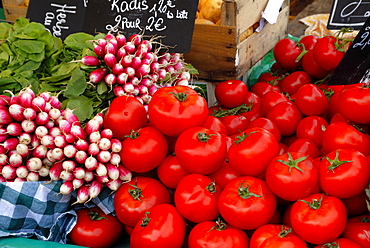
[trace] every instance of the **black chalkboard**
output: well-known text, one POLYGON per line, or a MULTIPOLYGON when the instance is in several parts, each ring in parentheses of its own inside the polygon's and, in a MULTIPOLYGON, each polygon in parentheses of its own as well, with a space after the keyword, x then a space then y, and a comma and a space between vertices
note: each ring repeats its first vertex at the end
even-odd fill
POLYGON ((335 70, 329 80, 328 85, 346 85, 351 84, 360 83, 365 74, 370 67, 370 18, 368 18, 356 37, 355 38, 351 46, 348 50, 335 70))
POLYGON ((87 0, 61 0, 45 1, 34 0, 30 1, 26 17, 32 21, 37 22, 42 24, 56 37, 64 39, 67 36, 72 33, 81 32, 83 31, 83 22, 87 5, 87 0))
POLYGON ((84 20, 84 25, 83 30, 89 33, 101 32, 106 33, 110 31, 121 31, 127 36, 136 33, 142 33, 143 35, 163 37, 161 43, 172 48, 169 50, 173 52, 187 53, 190 51, 191 43, 198 0, 89 0, 87 9, 84 20))
POLYGON ((336 29, 347 28, 351 27, 355 30, 360 30, 369 16, 370 16, 370 0, 333 0, 333 4, 331 10, 327 26, 328 29, 336 29))

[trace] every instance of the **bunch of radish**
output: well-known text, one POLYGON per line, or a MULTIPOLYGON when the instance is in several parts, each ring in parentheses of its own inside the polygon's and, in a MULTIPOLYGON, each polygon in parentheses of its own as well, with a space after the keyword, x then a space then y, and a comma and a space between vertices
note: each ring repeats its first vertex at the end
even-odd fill
POLYGON ((189 71, 184 62, 180 53, 175 53, 161 52, 164 46, 152 39, 147 41, 141 34, 134 34, 127 38, 123 33, 113 34, 109 33, 103 37, 93 41, 95 56, 88 55, 83 57, 80 62, 87 66, 97 67, 89 75, 89 83, 96 84, 100 82, 105 82, 113 91, 115 96, 128 95, 135 97, 144 104, 148 104, 155 91, 160 87, 180 84, 184 85, 188 85, 191 78, 189 71), (159 48, 154 47, 159 45, 159 48))
POLYGON ((61 194, 69 194, 78 189, 76 203, 83 203, 99 195, 101 189, 105 186, 115 191, 123 182, 131 180, 131 173, 120 162, 121 141, 113 138, 111 129, 103 129, 103 116, 99 114, 87 122, 85 127, 82 127, 76 115, 69 109, 61 109, 61 103, 57 97, 45 92, 36 95, 32 89, 28 87, 19 92, 18 96, 0 96, 0 181, 4 182, 21 181, 40 181, 44 180, 63 181, 60 190, 61 194))

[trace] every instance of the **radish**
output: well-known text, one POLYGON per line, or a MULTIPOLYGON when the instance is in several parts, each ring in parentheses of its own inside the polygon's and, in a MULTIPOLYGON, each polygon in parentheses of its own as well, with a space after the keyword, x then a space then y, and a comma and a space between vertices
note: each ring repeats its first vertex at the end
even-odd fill
POLYGON ((128 74, 124 72, 120 73, 117 77, 117 83, 121 85, 123 85, 127 83, 128 79, 128 74))
POLYGON ((8 162, 8 156, 5 154, 0 154, 0 166, 3 166, 7 164, 8 162))
POLYGON ((60 109, 62 108, 62 105, 57 96, 51 96, 51 100, 49 102, 53 108, 60 109))
POLYGON ((27 169, 30 171, 36 171, 40 170, 43 165, 42 160, 40 158, 32 157, 31 159, 27 160, 26 165, 27 169))
POLYGON ((9 135, 14 136, 18 136, 23 133, 22 126, 17 122, 11 122, 13 123, 9 123, 6 128, 6 131, 9 135))
POLYGON ((132 43, 135 47, 138 46, 139 46, 139 45, 142 41, 142 36, 139 34, 133 34, 128 38, 128 42, 132 42, 132 43))
POLYGON ((53 120, 54 120, 58 119, 61 115, 61 113, 60 109, 54 108, 52 108, 48 113, 50 118, 53 120))
POLYGON ((89 197, 89 187, 86 185, 84 185, 80 187, 77 192, 77 198, 76 202, 75 202, 71 204, 72 206, 76 204, 82 204, 88 201, 89 197))
POLYGON ((100 141, 101 139, 101 135, 99 131, 94 131, 96 132, 92 132, 89 136, 89 140, 91 143, 95 143, 100 141))
POLYGON ((16 176, 16 168, 10 165, 5 165, 2 169, 1 173, 3 177, 7 180, 11 180, 15 178, 16 178, 17 174, 16 176))
POLYGON ((85 171, 86 172, 84 168, 80 167, 76 167, 73 171, 73 174, 76 179, 84 179, 85 175, 85 171))
POLYGON ((37 112, 31 107, 27 108, 25 108, 23 112, 23 114, 24 118, 30 120, 34 120, 36 118, 37 114, 37 112))
POLYGON ((27 145, 25 144, 21 144, 21 143, 17 145, 16 148, 16 152, 20 155, 21 155, 22 158, 26 158, 30 153, 30 151, 27 145))
POLYGON ((9 135, 7 131, 7 128, 0 128, 0 142, 4 142, 7 138, 8 140, 9 135))
POLYGON ((79 61, 75 61, 78 62, 80 62, 85 65, 88 66, 97 66, 101 64, 101 61, 97 58, 93 56, 85 55, 87 56, 81 57, 83 58, 79 61))
POLYGON ((14 153, 9 156, 9 164, 14 167, 18 167, 22 165, 23 161, 23 159, 21 155, 17 153, 14 153))
POLYGON ((115 38, 116 38, 118 48, 121 48, 127 41, 127 39, 125 35, 121 34, 117 34, 115 38))
POLYGON ((124 165, 120 164, 117 167, 119 171, 119 180, 124 181, 122 182, 127 182, 131 181, 132 177, 132 175, 131 171, 128 170, 124 165))
POLYGON ((84 181, 87 182, 91 182, 94 178, 95 176, 93 171, 85 171, 84 181))
POLYGON ((23 166, 19 166, 17 169, 16 167, 16 173, 17 177, 22 178, 26 178, 29 172, 29 171, 26 166, 22 165, 23 166))
POLYGON ((44 167, 45 166, 49 168, 53 166, 54 164, 54 162, 52 162, 46 157, 42 159, 42 163, 44 167))
POLYGON ((118 179, 119 180, 114 180, 110 179, 106 184, 107 187, 114 192, 117 191, 122 184, 123 183, 122 181, 118 179))
POLYGON ((76 140, 75 136, 69 133, 70 134, 65 134, 65 138, 67 143, 69 144, 73 144, 76 140))
POLYGON ((49 176, 49 167, 45 166, 44 164, 39 170, 38 172, 41 177, 45 177, 49 176))
POLYGON ((108 171, 106 165, 102 163, 98 163, 98 166, 96 170, 96 175, 102 177, 100 176, 104 176, 108 174, 108 171))
POLYGON ((88 193, 89 191, 89 197, 88 201, 90 201, 92 199, 97 197, 100 193, 102 189, 102 183, 99 182, 95 180, 94 180, 90 183, 88 193))
POLYGON ((111 144, 111 151, 115 153, 119 153, 122 149, 122 145, 121 141, 115 138, 113 138, 110 140, 111 144))
POLYGON ((75 144, 74 144, 77 150, 86 151, 87 151, 89 147, 89 143, 84 139, 80 139, 76 141, 75 144))
POLYGON ((54 139, 54 143, 56 147, 61 148, 65 148, 63 147, 67 146, 68 142, 67 143, 66 136, 62 134, 61 135, 57 135, 54 139))
MULTIPOLYGON (((62 166, 65 171, 73 172, 75 170, 77 165, 75 161, 71 160, 65 160, 62 162, 62 166)), ((73 176, 75 176, 74 174, 73 176)))
POLYGON ((103 137, 105 138, 101 138, 98 143, 98 146, 100 150, 106 151, 110 149, 111 147, 111 143, 110 139, 103 137))
POLYGON ((83 179, 75 178, 72 180, 73 190, 75 190, 81 188, 84 184, 85 183, 83 179))
POLYGON ((115 96, 118 96, 116 97, 126 95, 126 93, 121 86, 118 86, 116 85, 113 90, 115 96))
POLYGON ((65 134, 68 133, 70 133, 72 124, 66 120, 65 119, 61 119, 59 122, 59 127, 61 132, 65 134))
POLYGON ((32 101, 31 104, 31 108, 35 110, 36 112, 40 112, 45 111, 46 102, 45 98, 44 98, 40 95, 36 96, 32 101))
POLYGON ((41 139, 43 137, 47 135, 48 135, 49 131, 45 126, 37 126, 36 130, 35 128, 35 133, 36 137, 41 139))
POLYGON ((88 156, 86 152, 81 150, 79 152, 78 150, 75 156, 75 159, 77 163, 82 164, 84 164, 88 156))
POLYGON ((63 170, 60 174, 60 179, 66 181, 72 181, 74 178, 74 176, 72 172, 70 171, 63 170))
POLYGON ((90 79, 89 83, 93 83, 95 84, 101 82, 104 78, 109 72, 109 70, 107 68, 103 67, 104 68, 100 68, 96 69, 90 73, 89 78, 90 79))
POLYGON ((73 124, 71 128, 71 132, 70 132, 76 139, 80 139, 84 140, 86 139, 86 135, 83 128, 81 126, 73 124))
POLYGON ((12 118, 17 121, 21 121, 25 119, 23 114, 24 108, 24 107, 19 104, 13 104, 9 106, 9 112, 2 109, 0 109, 0 124, 7 124, 11 122, 12 118))
POLYGON ((113 133, 111 129, 107 128, 106 128, 102 130, 101 133, 100 132, 102 138, 112 139, 113 137, 113 133))
POLYGON ((22 128, 24 132, 29 133, 30 133, 34 132, 37 126, 35 122, 36 121, 30 120, 23 120, 21 123, 22 128))
POLYGON ((104 184, 108 182, 109 182, 109 178, 108 175, 101 176, 97 175, 96 174, 95 180, 99 182, 100 183, 104 184))
POLYGON ((52 149, 56 147, 55 144, 54 139, 56 139, 52 136, 48 134, 42 137, 40 141, 42 145, 46 146, 47 148, 52 149))
POLYGON ((101 150, 97 156, 97 160, 102 163, 108 163, 110 161, 111 157, 111 153, 108 151, 106 151, 102 150, 102 152, 101 150))
POLYGON ((94 49, 93 49, 95 53, 99 58, 103 58, 105 54, 105 46, 100 45, 96 44, 92 45, 94 46, 94 49))
POLYGON ((19 144, 19 140, 18 139, 14 137, 15 138, 10 138, 4 141, 2 145, 7 151, 15 150, 17 145, 19 144))
POLYGON ((59 127, 52 127, 51 129, 50 127, 49 134, 55 138, 56 136, 61 135, 62 135, 62 132, 59 127))
POLYGON ((28 180, 25 178, 21 178, 17 177, 11 182, 25 182, 28 180))
POLYGON ((114 74, 112 73, 110 73, 106 75, 104 79, 104 81, 107 85, 111 86, 114 85, 117 81, 117 76, 114 74))
POLYGON ((100 130, 100 124, 98 120, 96 119, 92 119, 87 122, 84 130, 87 135, 91 135, 92 133, 97 132, 100 130))
POLYGON ((134 54, 136 50, 136 47, 134 43, 130 41, 126 42, 123 46, 123 47, 128 54, 134 54))
POLYGON ((98 166, 98 160, 94 157, 91 156, 87 158, 85 162, 85 167, 90 171, 96 170, 96 169, 98 166))
POLYGON ((124 68, 129 67, 131 66, 133 58, 133 55, 129 54, 127 54, 121 58, 120 63, 124 68))
POLYGON ((87 151, 89 155, 94 156, 98 155, 100 151, 100 150, 97 143, 91 143, 89 146, 88 151, 87 151))
POLYGON ((31 134, 27 133, 22 133, 18 136, 19 142, 20 143, 25 144, 27 145, 31 143, 32 138, 31 134))
POLYGON ((65 195, 70 194, 72 193, 74 189, 74 185, 73 185, 72 181, 67 181, 62 183, 59 190, 59 194, 63 194, 65 195))
POLYGON ((32 101, 35 97, 35 96, 32 90, 28 88, 24 89, 26 90, 20 92, 18 96, 19 100, 19 104, 23 107, 27 108, 32 106, 32 101))
POLYGON ((41 112, 37 114, 35 121, 37 125, 45 125, 50 119, 49 114, 46 112, 41 112))
POLYGON ((63 149, 57 147, 51 150, 52 151, 52 155, 55 161, 60 161, 64 159, 65 157, 63 150, 63 149))
POLYGON ((63 148, 64 155, 69 158, 74 158, 77 152, 77 150, 75 146, 71 144, 67 145, 63 148))
POLYGON ((123 57, 127 55, 127 53, 125 49, 123 48, 125 47, 120 47, 117 51, 116 58, 117 56, 117 61, 120 61, 123 57))
POLYGON ((117 166, 116 168, 116 166, 109 163, 107 163, 106 166, 108 173, 109 178, 113 180, 117 180, 119 178, 120 172, 118 168, 117 166))
POLYGON ((113 68, 113 67, 117 62, 117 60, 116 56, 112 53, 106 53, 104 57, 104 61, 107 66, 111 68, 113 68))
POLYGON ((51 180, 54 181, 59 181, 60 179, 60 175, 63 170, 62 162, 57 162, 55 163, 50 167, 49 174, 51 180))
POLYGON ((115 39, 111 39, 113 40, 110 40, 107 44, 105 48, 105 52, 106 54, 104 55, 111 54, 115 56, 117 52, 118 49, 116 40, 115 39))
POLYGON ((120 63, 116 63, 112 68, 112 72, 114 75, 118 75, 122 73, 123 71, 124 73, 124 66, 120 63))
POLYGON ((71 124, 76 125, 80 125, 79 119, 78 118, 73 112, 73 110, 66 108, 68 109, 63 110, 62 114, 65 119, 66 120, 71 124))

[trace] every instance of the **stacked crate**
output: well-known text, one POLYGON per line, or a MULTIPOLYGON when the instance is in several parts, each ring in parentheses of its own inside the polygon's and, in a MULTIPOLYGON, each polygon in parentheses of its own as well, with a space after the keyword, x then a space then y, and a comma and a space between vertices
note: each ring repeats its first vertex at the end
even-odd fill
POLYGON ((22 17, 26 17, 28 6, 29 0, 2 0, 3 7, 5 16, 7 21, 12 22, 14 22, 17 18, 22 17))

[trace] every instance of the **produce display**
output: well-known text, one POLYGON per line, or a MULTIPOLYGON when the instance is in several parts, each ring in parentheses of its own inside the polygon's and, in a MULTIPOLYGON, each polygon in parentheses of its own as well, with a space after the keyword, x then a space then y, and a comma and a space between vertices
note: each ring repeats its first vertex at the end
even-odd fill
POLYGON ((68 243, 88 247, 120 247, 121 237, 126 237, 130 247, 168 247, 172 248, 221 247, 342 247, 370 247, 369 197, 370 165, 369 106, 370 89, 365 84, 328 86, 327 80, 344 55, 350 41, 337 37, 322 37, 308 36, 298 39, 284 38, 275 44, 271 69, 261 74, 257 82, 249 87, 238 79, 218 82, 214 93, 218 103, 211 107, 190 80, 193 69, 182 60, 181 54, 164 52, 165 46, 155 39, 136 34, 126 38, 123 33, 90 35, 82 33, 70 35, 63 41, 52 37, 39 25, 20 17, 14 25, 0 23, 0 36, 4 40, 0 45, 0 88, 3 94, 0 98, 0 162, 1 182, 60 181, 59 195, 76 195, 70 207, 76 211, 76 224, 68 235, 68 243), (108 188, 113 211, 107 213, 90 203, 108 188))

